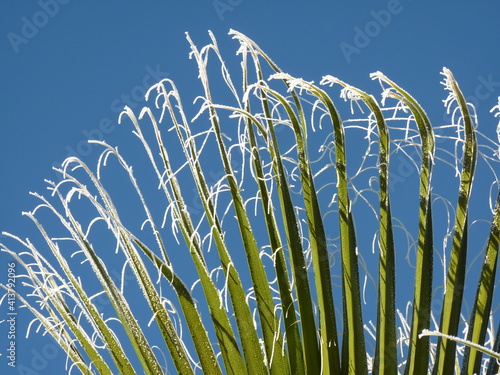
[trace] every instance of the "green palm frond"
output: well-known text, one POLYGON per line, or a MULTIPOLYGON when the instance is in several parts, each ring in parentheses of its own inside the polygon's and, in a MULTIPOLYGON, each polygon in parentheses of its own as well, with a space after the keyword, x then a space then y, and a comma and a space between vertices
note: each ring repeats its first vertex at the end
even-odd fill
POLYGON ((202 88, 194 107, 184 107, 180 90, 170 78, 157 83, 145 95, 150 104, 136 113, 126 106, 119 119, 123 127, 131 126, 141 148, 129 143, 124 151, 103 141, 90 141, 103 149, 95 171, 77 157, 68 158, 59 170, 60 182, 48 182, 50 197, 34 194, 42 203, 27 214, 43 238, 38 245, 11 234, 0 248, 24 269, 24 285, 15 295, 82 373, 279 374, 489 374, 498 371, 500 336, 495 308, 495 291, 500 233, 500 197, 497 175, 500 145, 479 132, 475 113, 448 68, 443 69, 450 123, 435 126, 416 99, 380 71, 370 76, 382 85, 382 100, 329 74, 317 84, 285 73, 254 41, 232 29, 230 33, 240 46, 241 85, 234 82, 215 37, 210 33, 210 44, 201 49, 187 36, 202 88), (491 221, 477 285, 469 274, 467 258, 479 248, 469 243, 478 219, 491 221), (475 196, 474 177, 490 181, 491 216, 479 217, 472 203, 475 196), (399 159, 415 168, 407 176, 416 189, 395 189, 399 159), (468 301, 465 293, 468 284, 477 288, 474 301, 468 301), (441 177, 455 173, 456 192, 441 177), (122 270, 120 281, 109 275, 114 266, 122 270), (104 298, 111 308, 103 309, 97 301, 104 298), (444 216, 436 202, 447 202, 444 216), (404 293, 405 305, 399 306, 399 293, 404 293), (440 271, 444 276, 443 286, 439 284, 440 271), (470 303, 471 313, 463 307, 470 303))

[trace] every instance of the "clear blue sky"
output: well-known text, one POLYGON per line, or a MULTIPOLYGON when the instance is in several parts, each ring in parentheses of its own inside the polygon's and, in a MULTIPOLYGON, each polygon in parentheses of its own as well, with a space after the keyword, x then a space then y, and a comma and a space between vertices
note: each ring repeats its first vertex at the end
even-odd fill
MULTIPOLYGON (((5 1, 0 2, 0 106, 2 113, 0 120, 0 229, 27 237, 34 227, 20 212, 32 209, 36 201, 27 195, 29 191, 45 192, 44 178, 54 179, 51 167, 61 162, 70 153, 79 155, 85 161, 95 160, 97 152, 84 143, 87 138, 99 138, 101 133, 109 144, 113 144, 129 135, 130 127, 117 127, 117 115, 125 103, 131 107, 140 105, 143 88, 166 76, 174 79, 190 101, 189 86, 196 81, 195 63, 188 59, 189 47, 183 32, 187 31, 200 47, 209 41, 207 30, 212 30, 226 54, 225 59, 230 61, 238 44, 227 35, 230 28, 243 32, 255 41, 286 71, 293 75, 318 82, 323 75, 331 74, 371 92, 379 98, 379 87, 369 79, 369 73, 380 70, 409 91, 419 100, 436 124, 443 120, 441 102, 446 96, 440 84, 442 66, 451 69, 463 90, 477 106, 483 131, 494 135, 497 123, 489 113, 500 95, 500 2, 492 0, 478 2, 462 1, 344 1, 248 0, 192 1, 151 0, 142 2, 42 0, 29 2, 5 1)), ((33 371, 25 374, 61 374, 65 358, 61 353, 53 355, 51 343, 45 338, 36 337, 27 341, 20 339, 23 344, 18 363, 33 371), (34 357, 35 352, 46 357, 34 357)), ((6 263, 5 255, 0 254, 0 280, 4 282, 6 263)), ((0 366, 4 372, 4 360, 0 356, 0 366)), ((0 350, 5 356, 3 343, 0 350)))

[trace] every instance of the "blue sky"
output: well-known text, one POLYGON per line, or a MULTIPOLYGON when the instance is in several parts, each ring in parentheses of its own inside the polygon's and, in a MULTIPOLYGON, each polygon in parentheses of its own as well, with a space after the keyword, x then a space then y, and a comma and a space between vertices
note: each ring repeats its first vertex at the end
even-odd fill
MULTIPOLYGON (((45 192, 44 178, 55 179, 51 169, 70 153, 90 162, 97 157, 96 149, 86 144, 87 138, 103 138, 110 144, 118 143, 129 135, 131 128, 117 125, 117 116, 124 104, 139 108, 144 90, 156 81, 167 76, 177 82, 187 101, 191 100, 190 85, 197 84, 195 62, 188 59, 189 46, 183 33, 188 32, 199 47, 209 42, 207 30, 214 31, 228 62, 233 56, 238 44, 226 34, 232 28, 246 34, 263 48, 283 70, 295 76, 319 82, 323 75, 332 74, 379 97, 379 86, 369 79, 369 73, 380 70, 410 92, 425 108, 435 125, 443 121, 442 101, 446 96, 440 84, 442 67, 451 69, 465 94, 477 107, 482 131, 494 136, 497 122, 489 112, 500 95, 500 29, 498 25, 500 2, 492 0, 472 3, 464 0, 439 2, 402 0, 376 1, 271 1, 255 0, 186 1, 154 0, 142 2, 83 2, 64 0, 42 0, 29 2, 5 1, 0 3, 1 108, 0 171, 0 229, 27 237, 34 227, 20 212, 32 209, 36 201, 27 195, 29 191, 45 192)), ((64 355, 51 353, 52 345, 46 338, 37 337, 24 342, 18 362, 31 370, 30 374, 59 374, 64 365, 64 355)), ((7 259, 0 253, 0 278, 3 283, 7 259)), ((6 368, 0 356, 1 371, 6 368)))

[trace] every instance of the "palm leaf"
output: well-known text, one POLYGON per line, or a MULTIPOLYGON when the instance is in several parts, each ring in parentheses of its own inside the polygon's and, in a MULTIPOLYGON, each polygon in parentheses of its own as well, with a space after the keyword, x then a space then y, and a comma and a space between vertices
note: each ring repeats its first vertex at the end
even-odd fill
MULTIPOLYGON (((500 191, 495 206, 466 339, 459 336, 467 262, 472 186, 478 155, 494 170, 494 158, 478 151, 478 134, 471 111, 451 72, 444 68, 448 110, 454 105, 455 147, 463 144, 463 152, 438 149, 454 159, 450 162, 436 152, 435 132, 425 111, 410 94, 380 72, 371 75, 383 85, 382 105, 366 92, 328 74, 319 85, 287 74, 253 41, 239 32, 230 31, 240 44, 242 79, 241 93, 234 83, 215 38, 210 32, 211 43, 200 50, 187 35, 202 85, 201 106, 193 121, 205 122, 206 129, 194 131, 176 85, 169 78, 157 83, 147 93, 161 114, 146 106, 137 115, 126 106, 118 121, 129 119, 154 173, 165 207, 157 199, 150 205, 147 191, 151 181, 136 180, 131 163, 115 148, 102 141, 90 141, 103 149, 95 174, 83 161, 73 157, 64 162, 59 183, 49 182, 49 188, 59 207, 39 194, 34 194, 43 202, 29 214, 53 257, 49 260, 29 241, 9 234, 26 251, 15 251, 2 244, 2 249, 25 269, 27 295, 16 290, 16 296, 65 351, 72 362, 82 373, 162 374, 165 370, 156 351, 167 352, 178 373, 231 374, 399 374, 445 374, 496 373, 500 332, 493 330, 494 294, 500 238, 500 191), (405 317, 396 304, 396 293, 403 283, 395 279, 401 250, 396 229, 405 225, 394 214, 399 208, 391 198, 391 155, 402 149, 418 169, 419 189, 418 208, 414 216, 416 228, 403 228, 410 239, 415 232, 415 284, 405 317), (431 332, 435 236, 442 223, 433 214, 433 169, 437 163, 461 165, 458 198, 445 285, 439 329, 431 332), (144 212, 142 229, 149 228, 153 245, 126 220, 100 177, 110 157, 123 169, 144 212), (124 260, 122 277, 129 271, 148 308, 136 312, 122 280, 121 288, 111 277, 99 246, 90 241, 94 223, 104 221, 124 260), (368 148, 355 175, 348 173, 347 141, 350 130, 363 128, 367 131, 368 148), (354 215, 359 200, 365 201, 377 220, 373 235, 377 262, 364 261, 370 254, 362 253, 370 224, 355 222, 354 215), (361 119, 341 119, 342 109, 322 86, 340 84, 343 98, 369 112, 361 119), (363 319, 372 307, 362 305, 366 285, 360 285, 360 265, 377 290, 376 325, 363 319), (42 207, 52 213, 67 237, 51 235, 38 216, 42 207), (75 197, 86 201, 97 214, 86 227, 73 206, 75 197), (81 272, 61 249, 68 239, 92 272, 81 272), (94 299, 106 295, 115 314, 106 318, 98 309, 94 299), (181 233, 186 257, 172 257, 171 235, 179 242, 181 233), (314 148, 319 125, 326 137, 317 160, 314 148), (200 202, 198 218, 189 207, 190 186, 200 202), (211 186, 209 164, 220 166, 222 176, 211 186), (220 87, 227 91, 233 103, 217 103, 220 87), (86 279, 95 275, 100 291, 91 294, 86 279), (196 280, 190 291, 182 272, 192 270, 196 280), (367 170, 376 171, 367 183, 368 189, 357 184, 367 170), (222 86, 209 67, 213 60, 220 67, 222 86), (332 240, 328 234, 333 216, 338 225, 332 240), (138 317, 148 313, 151 327, 144 327, 138 317), (157 225, 157 208, 164 209, 163 225, 157 225), (412 156, 404 150, 404 142, 418 150, 412 156), (110 322, 117 319, 124 330, 112 330, 110 322), (152 345, 151 329, 163 343, 152 345), (367 348, 367 334, 374 339, 373 351, 367 348), (224 113, 236 126, 226 129, 224 113), (404 141, 392 136, 399 131, 406 132, 404 141), (174 231, 170 236, 163 228, 168 221, 174 231), (237 169, 233 158, 235 154, 243 160, 237 169), (342 309, 336 310, 335 299, 342 299, 342 309), (246 264, 235 257, 240 248, 246 264), (185 323, 191 335, 181 334, 185 323), (167 297, 166 289, 172 289, 174 298, 167 297), (366 160, 378 160, 366 168, 366 160), (378 268, 377 279, 369 274, 378 268), (483 355, 490 356, 488 367, 483 355), (338 287, 331 280, 341 279, 338 287), (375 142, 370 138, 378 130, 375 142), (395 99, 395 106, 385 105, 395 99), (254 214, 248 209, 254 203, 254 214), (236 142, 228 134, 236 134, 236 142)), ((500 148, 495 141, 488 149, 500 148)))
MULTIPOLYGON (((441 315, 440 332, 449 336, 457 336, 465 281, 467 246, 468 222, 468 207, 477 155, 477 148, 475 132, 471 117, 465 99, 456 82, 451 72, 446 68, 442 71, 445 76, 445 82, 452 98, 457 102, 462 116, 465 136, 464 143, 464 154, 463 167, 461 172, 458 201, 454 229, 451 257, 446 281, 443 307, 441 315)), ((455 353, 456 343, 444 337, 439 337, 436 363, 432 374, 453 374, 455 363, 455 353)))

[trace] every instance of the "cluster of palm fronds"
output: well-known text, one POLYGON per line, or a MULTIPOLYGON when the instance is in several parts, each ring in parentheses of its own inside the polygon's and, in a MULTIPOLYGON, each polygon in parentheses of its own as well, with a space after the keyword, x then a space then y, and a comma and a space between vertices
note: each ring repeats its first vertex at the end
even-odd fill
MULTIPOLYGON (((137 146, 129 144, 124 152, 102 141, 91 141, 103 147, 95 172, 77 157, 68 158, 62 166, 60 182, 49 182, 50 200, 36 193, 42 204, 27 215, 34 221, 46 243, 39 245, 12 235, 26 250, 2 246, 25 270, 23 291, 17 297, 35 316, 35 321, 56 339, 82 373, 161 374, 167 372, 189 373, 268 374, 410 374, 497 373, 499 339, 495 339, 492 308, 499 240, 500 213, 496 202, 491 203, 490 228, 482 237, 486 244, 477 285, 467 272, 467 254, 473 219, 469 219, 475 168, 479 161, 492 170, 491 191, 497 190, 498 145, 488 140, 479 144, 476 117, 449 70, 443 69, 450 123, 434 128, 425 112, 413 97, 380 72, 371 76, 383 86, 383 107, 371 95, 332 76, 324 76, 319 85, 285 74, 254 42, 236 31, 230 32, 240 43, 242 85, 235 85, 214 37, 201 51, 189 40, 203 90, 199 112, 190 122, 174 82, 166 78, 148 90, 155 104, 136 113, 125 107, 119 122, 131 123, 145 153, 133 170, 125 154, 137 156, 137 146), (458 193, 443 198, 458 201, 443 213, 432 212, 440 197, 434 187, 444 171, 433 177, 432 171, 444 165, 457 175, 458 193), (400 175, 398 190, 392 187, 395 172, 390 158, 397 154, 412 165, 404 177, 417 188, 405 190, 400 175), (341 88, 341 95, 356 115, 343 121, 344 100, 334 101, 328 92, 333 85, 341 88), (464 289, 471 283, 477 290, 470 314, 463 315, 464 289), (222 75, 209 78, 208 59, 216 59, 222 75), (412 227, 399 218, 400 213, 413 217, 412 227), (401 258, 406 257, 412 266, 401 272, 401 258), (440 269, 445 269, 442 285, 435 286, 440 269), (397 294, 404 294, 405 305, 397 307, 397 294), (131 184, 117 183, 123 171, 131 184), (119 280, 111 276, 115 266, 121 269, 119 280), (56 220, 57 226, 46 216, 49 211, 56 220), (439 241, 444 241, 442 252, 437 250, 439 241), (435 265, 436 253, 441 261, 435 265)), ((447 181, 444 190, 450 192, 454 183, 447 181)), ((478 254, 483 245, 473 247, 478 254)))

